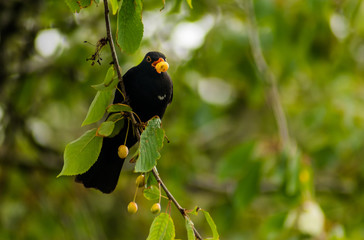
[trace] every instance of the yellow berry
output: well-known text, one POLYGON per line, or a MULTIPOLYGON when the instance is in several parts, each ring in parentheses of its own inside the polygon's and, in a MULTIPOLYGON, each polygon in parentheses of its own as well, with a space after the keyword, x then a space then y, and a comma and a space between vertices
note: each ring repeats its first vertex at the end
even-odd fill
POLYGON ((143 175, 139 175, 136 180, 136 186, 139 187, 139 188, 144 186, 145 184, 145 176, 143 175))
POLYGON ((161 207, 159 203, 156 203, 154 204, 153 205, 151 208, 151 212, 154 214, 158 214, 161 210, 161 207))
POLYGON ((118 156, 123 159, 125 159, 128 155, 129 151, 127 146, 125 145, 120 145, 118 149, 118 156))
POLYGON ((127 209, 129 213, 134 214, 137 212, 138 208, 137 203, 135 202, 130 202, 128 205, 127 209))
POLYGON ((309 181, 310 179, 310 174, 308 170, 306 169, 305 169, 301 171, 299 175, 299 178, 302 183, 305 183, 309 181))
POLYGON ((169 64, 167 62, 163 61, 159 62, 155 67, 155 68, 158 73, 165 72, 168 70, 169 66, 169 64))

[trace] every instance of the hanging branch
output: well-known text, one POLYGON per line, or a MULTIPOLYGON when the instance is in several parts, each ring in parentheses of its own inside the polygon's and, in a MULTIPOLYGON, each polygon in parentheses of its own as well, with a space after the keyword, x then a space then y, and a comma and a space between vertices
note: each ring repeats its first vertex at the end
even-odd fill
POLYGON ((270 69, 266 61, 262 52, 258 31, 252 0, 245 0, 243 7, 246 13, 247 17, 247 22, 248 36, 255 64, 256 64, 258 72, 265 83, 267 88, 267 96, 268 100, 272 107, 275 118, 278 128, 282 144, 286 149, 292 153, 294 149, 290 138, 289 133, 286 117, 281 103, 276 80, 275 76, 270 69))
MULTIPOLYGON (((124 97, 126 96, 125 86, 124 85, 117 56, 114 43, 113 41, 110 22, 109 14, 108 1, 104 0, 104 4, 105 20, 106 25, 107 37, 111 51, 114 65, 115 67, 120 84, 122 93, 123 93, 124 97)), ((184 218, 188 218, 185 209, 181 207, 181 206, 173 196, 168 189, 162 180, 159 175, 156 167, 153 167, 152 172, 157 181, 163 189, 167 196, 170 201, 172 201, 184 218)), ((200 240, 202 240, 202 238, 198 231, 196 230, 194 226, 193 225, 193 230, 196 238, 200 240)), ((133 124, 135 125, 138 123, 135 119, 133 114, 129 114, 133 124)), ((136 132, 138 140, 140 140, 140 133, 138 128, 136 132)))
MULTIPOLYGON (((153 167, 152 172, 157 181, 161 186, 165 192, 169 200, 171 200, 185 219, 188 218, 188 217, 184 208, 182 208, 175 198, 173 196, 169 191, 165 184, 163 182, 161 178, 160 178, 156 167, 153 167)), ((201 236, 194 226, 193 225, 193 230, 196 238, 200 240, 202 240, 202 238, 201 236)))

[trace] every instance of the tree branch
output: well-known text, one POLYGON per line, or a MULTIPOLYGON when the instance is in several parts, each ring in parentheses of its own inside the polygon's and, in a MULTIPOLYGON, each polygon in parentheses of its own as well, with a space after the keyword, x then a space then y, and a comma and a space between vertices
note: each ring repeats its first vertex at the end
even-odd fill
MULTIPOLYGON (((114 64, 114 67, 117 73, 121 88, 121 90, 125 99, 126 102, 127 100, 126 95, 125 86, 123 82, 121 70, 118 60, 113 40, 110 22, 109 14, 108 1, 104 0, 104 5, 105 19, 107 35, 108 40, 111 51, 114 64)), ((133 114, 129 114, 129 116, 132 120, 132 122, 134 125, 138 122, 135 119, 133 114)), ((138 129, 136 132, 138 139, 140 139, 140 133, 138 129)))
MULTIPOLYGON (((106 26, 107 36, 111 51, 114 64, 118 77, 118 78, 120 82, 121 90, 125 98, 126 98, 126 93, 118 60, 112 35, 109 14, 108 1, 104 0, 104 4, 105 20, 106 26)), ((180 212, 184 218, 188 218, 184 208, 183 209, 170 192, 162 180, 159 175, 156 167, 152 168, 152 172, 154 176, 165 192, 169 200, 171 200, 180 212)), ((196 230, 194 226, 193 227, 194 233, 196 238, 200 240, 202 240, 202 238, 198 231, 196 230)), ((130 114, 130 115, 133 125, 137 125, 137 122, 135 119, 133 114, 130 114)), ((136 132, 138 140, 140 140, 140 133, 138 128, 136 132)))
POLYGON ((122 79, 122 75, 120 69, 118 60, 112 35, 110 21, 109 14, 108 1, 106 0, 104 2, 105 21, 106 25, 107 37, 111 51, 112 56, 114 65, 118 76, 118 78, 121 83, 121 90, 125 98, 126 94, 125 87, 122 79))
POLYGON ((286 118, 280 99, 275 76, 272 72, 267 64, 262 51, 259 36, 257 29, 258 29, 252 0, 244 0, 244 9, 246 13, 247 17, 247 22, 248 36, 255 64, 256 64, 258 72, 265 83, 267 87, 267 96, 268 100, 271 105, 279 131, 282 144, 285 148, 292 153, 294 149, 289 134, 288 126, 286 118))
MULTIPOLYGON (((152 172, 157 181, 161 186, 165 192, 169 200, 171 200, 173 203, 177 208, 185 219, 189 218, 188 217, 184 208, 183 209, 180 205, 170 192, 162 180, 159 176, 158 172, 156 167, 153 167, 152 172)), ((202 238, 201 236, 194 226, 193 225, 193 230, 196 238, 200 240, 202 240, 202 238)))

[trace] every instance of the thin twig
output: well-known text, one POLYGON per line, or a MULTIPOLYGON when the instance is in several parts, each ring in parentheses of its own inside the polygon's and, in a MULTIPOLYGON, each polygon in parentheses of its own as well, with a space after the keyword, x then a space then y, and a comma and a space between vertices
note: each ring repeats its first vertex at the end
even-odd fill
POLYGON ((115 69, 117 73, 118 78, 121 83, 121 90, 124 95, 124 97, 126 93, 124 83, 123 85, 122 75, 120 69, 118 60, 116 52, 115 47, 113 40, 110 22, 109 14, 108 1, 106 0, 104 2, 105 20, 106 25, 107 37, 111 51, 112 56, 115 69))
POLYGON ((291 143, 286 117, 281 103, 275 76, 270 69, 266 61, 262 52, 259 36, 257 29, 256 16, 255 18, 254 8, 252 0, 244 0, 244 9, 247 15, 247 22, 248 36, 250 43, 253 56, 258 71, 262 79, 265 83, 267 87, 267 96, 268 100, 271 105, 279 131, 282 144, 287 150, 292 151, 293 147, 291 143))
MULTIPOLYGON (((105 20, 106 26, 107 36, 111 51, 114 64, 120 83, 122 93, 126 97, 126 93, 118 60, 116 53, 115 46, 113 41, 110 23, 109 14, 108 1, 104 0, 104 4, 105 20)), ((152 172, 154 176, 165 192, 169 200, 171 200, 180 212, 184 218, 188 218, 184 208, 183 209, 170 192, 162 180, 159 175, 156 167, 152 168, 152 172)), ((195 232, 195 237, 200 240, 202 240, 202 238, 198 231, 196 230, 194 226, 193 225, 194 234, 195 232)), ((130 114, 130 115, 133 125, 137 125, 137 121, 135 119, 133 114, 130 114)), ((140 140, 140 133, 138 128, 136 132, 138 140, 140 140)))

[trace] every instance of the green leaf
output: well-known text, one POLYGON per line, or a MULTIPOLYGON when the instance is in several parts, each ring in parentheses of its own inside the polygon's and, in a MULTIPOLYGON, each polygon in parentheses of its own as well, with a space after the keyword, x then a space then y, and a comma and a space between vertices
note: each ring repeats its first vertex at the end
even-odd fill
POLYGON ((114 68, 112 65, 108 70, 103 82, 99 84, 95 85, 92 85, 93 88, 99 91, 113 90, 117 85, 119 81, 118 80, 115 76, 115 73, 114 68))
POLYGON ((130 162, 135 163, 135 162, 138 157, 139 142, 138 142, 130 148, 129 149, 129 153, 126 159, 124 160, 130 162))
POLYGON ((195 235, 193 229, 193 223, 189 218, 185 218, 185 224, 187 232, 188 240, 195 240, 195 235))
POLYGON ((161 127, 161 120, 158 118, 153 118, 148 121, 148 125, 141 135, 140 141, 139 152, 139 156, 136 163, 135 168, 135 172, 147 172, 151 170, 157 164, 157 160, 161 157, 160 156, 159 150, 162 148, 165 135, 164 131, 161 127))
POLYGON ((213 238, 211 239, 216 240, 220 239, 219 238, 219 235, 217 231, 217 228, 213 220, 208 212, 204 210, 200 210, 204 213, 205 218, 209 225, 211 229, 213 234, 213 238))
POLYGON ((65 0, 66 4, 68 5, 70 9, 73 13, 78 12, 83 8, 85 8, 91 5, 91 0, 65 0))
POLYGON ((144 197, 148 200, 158 200, 160 196, 160 192, 158 187, 154 185, 150 186, 149 188, 145 188, 143 192, 144 197))
POLYGON ((147 240, 173 240, 175 237, 175 230, 173 221, 171 217, 166 213, 162 213, 156 217, 153 222, 151 226, 149 234, 147 240))
POLYGON ((247 206, 254 199, 257 194, 259 190, 260 176, 260 172, 261 162, 255 161, 256 162, 251 162, 248 167, 249 168, 247 174, 239 181, 237 186, 235 190, 235 194, 234 199, 235 203, 238 207, 243 208, 247 206))
POLYGON ((118 82, 119 82, 117 78, 113 79, 112 80, 108 85, 106 85, 103 83, 102 83, 95 85, 91 85, 91 87, 98 91, 107 91, 112 90, 117 87, 118 82))
POLYGON ((121 113, 112 113, 114 114, 110 114, 107 118, 107 121, 112 121, 117 122, 119 120, 124 118, 123 114, 121 113))
POLYGON ((104 137, 110 136, 113 132, 115 126, 115 122, 111 121, 106 121, 104 122, 103 122, 100 126, 97 131, 97 135, 104 137))
POLYGON ((115 124, 113 131, 109 136, 109 137, 113 137, 117 135, 118 133, 119 135, 119 133, 124 126, 125 124, 125 119, 120 119, 116 121, 115 124))
POLYGON ((119 5, 117 0, 110 0, 112 11, 113 15, 115 15, 117 13, 119 5))
POLYGON ((96 161, 99 155, 102 146, 103 138, 96 136, 97 129, 95 128, 88 131, 79 138, 72 142, 67 145, 64 152, 64 163, 63 168, 61 172, 58 176, 67 175, 74 175, 81 174, 87 171, 96 161))
POLYGON ((90 106, 86 117, 82 124, 82 126, 83 126, 96 122, 102 118, 105 112, 105 110, 109 104, 111 100, 113 93, 112 91, 98 91, 90 106))
POLYGON ((145 175, 146 179, 146 186, 149 187, 154 185, 158 185, 158 183, 154 176, 151 172, 147 172, 145 175))
POLYGON ((112 66, 114 65, 110 66, 107 72, 103 82, 105 85, 109 85, 112 81, 113 77, 114 79, 115 73, 114 66, 112 66))
POLYGON ((124 0, 120 9, 118 13, 117 22, 117 44, 124 52, 129 53, 133 53, 138 49, 143 36, 142 10, 142 0, 124 0))
POLYGON ((186 0, 186 1, 191 9, 193 8, 192 4, 192 0, 186 0))
POLYGON ((131 112, 132 110, 132 109, 129 105, 123 104, 117 103, 119 104, 114 104, 110 105, 107 109, 107 112, 111 113, 112 112, 131 112))
POLYGON ((219 177, 223 179, 230 178, 239 178, 243 175, 244 175, 246 171, 246 167, 240 167, 242 166, 246 166, 252 160, 255 146, 255 142, 249 141, 241 144, 236 147, 232 150, 227 153, 222 159, 218 167, 218 173, 219 177))

